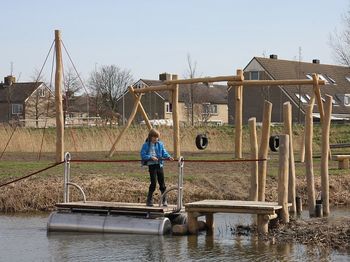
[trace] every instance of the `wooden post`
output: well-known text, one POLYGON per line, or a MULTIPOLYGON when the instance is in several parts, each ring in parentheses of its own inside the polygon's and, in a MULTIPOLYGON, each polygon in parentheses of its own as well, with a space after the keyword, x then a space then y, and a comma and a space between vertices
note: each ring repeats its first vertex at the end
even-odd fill
MULTIPOLYGON (((152 129, 152 126, 146 113, 142 105, 141 101, 140 101, 138 106, 138 110, 141 114, 142 115, 149 130, 152 129)), ((136 101, 138 97, 135 93, 135 91, 133 87, 131 85, 129 88, 129 92, 131 93, 134 98, 135 102, 136 101)))
POLYGON ((322 149, 321 162, 321 183, 322 193, 323 215, 327 217, 330 213, 329 202, 329 172, 328 168, 329 160, 328 155, 329 157, 329 139, 330 127, 332 108, 332 96, 326 95, 325 112, 324 116, 324 120, 322 123, 322 144, 321 151, 322 149))
POLYGON ((319 82, 319 78, 317 74, 312 74, 313 82, 313 87, 315 95, 316 101, 320 115, 320 121, 321 125, 324 117, 324 111, 323 106, 322 99, 320 91, 319 82))
POLYGON ((197 217, 196 217, 194 212, 187 212, 188 218, 188 230, 190 234, 197 234, 198 232, 198 224, 197 217))
POLYGON ((259 187, 258 194, 258 200, 261 201, 265 201, 265 194, 266 178, 267 166, 268 148, 270 132, 271 116, 272 107, 272 103, 271 103, 267 101, 264 102, 263 117, 262 128, 262 132, 259 151, 258 156, 259 154, 259 159, 267 159, 264 161, 260 161, 258 164, 258 172, 259 176, 258 189, 259 187))
POLYGON ((62 94, 62 82, 63 78, 62 65, 61 39, 61 33, 59 30, 55 30, 55 39, 56 61, 55 84, 55 97, 56 119, 56 163, 64 161, 64 119, 63 115, 62 94))
POLYGON ((279 138, 279 164, 278 187, 278 205, 282 206, 282 208, 280 212, 280 217, 283 223, 288 223, 289 221, 288 202, 288 190, 289 162, 289 158, 290 160, 289 153, 290 151, 289 147, 290 143, 289 139, 289 135, 285 134, 286 135, 280 135, 279 138))
POLYGON ((313 104, 311 105, 306 106, 305 123, 305 160, 306 174, 307 186, 308 192, 307 191, 308 200, 309 217, 314 217, 315 215, 315 193, 314 184, 313 161, 313 152, 312 148, 313 132, 313 119, 312 114, 313 108, 313 104))
POLYGON ((289 208, 291 213, 296 213, 296 201, 295 196, 296 198, 295 179, 295 164, 294 160, 293 143, 292 122, 292 111, 290 102, 286 102, 283 104, 284 124, 284 133, 288 135, 289 135, 289 182, 288 197, 288 201, 293 205, 289 208))
MULTIPOLYGON (((249 129, 250 133, 250 145, 251 149, 250 158, 253 159, 258 159, 258 146, 256 128, 256 118, 254 117, 248 120, 249 129)), ((258 161, 254 161, 252 162, 251 163, 251 177, 250 196, 250 200, 253 201, 257 201, 258 199, 258 161)))
POLYGON ((214 225, 214 217, 213 213, 208 213, 204 216, 206 217, 206 222, 207 230, 209 231, 213 231, 214 225))
MULTIPOLYGON (((242 118, 243 98, 243 85, 238 85, 240 86, 236 86, 235 91, 235 158, 242 158, 242 118)), ((243 82, 244 78, 242 69, 238 69, 237 72, 237 76, 240 76, 243 82)))
MULTIPOLYGON (((173 122, 174 128, 173 132, 174 144, 174 154, 176 158, 179 158, 180 156, 180 139, 179 120, 179 108, 178 104, 179 90, 179 84, 175 84, 172 92, 172 96, 173 112, 172 111, 173 117, 173 122)), ((177 80, 178 78, 178 76, 176 75, 172 75, 172 80, 177 80)))
MULTIPOLYGON (((115 152, 117 143, 118 143, 122 136, 129 127, 131 124, 136 114, 137 110, 138 107, 141 100, 142 94, 140 94, 135 101, 134 104, 132 111, 125 126, 121 132, 118 136, 111 148, 108 156, 111 157, 114 153, 115 152)), ((129 87, 129 92, 131 88, 132 90, 132 87, 129 87)))

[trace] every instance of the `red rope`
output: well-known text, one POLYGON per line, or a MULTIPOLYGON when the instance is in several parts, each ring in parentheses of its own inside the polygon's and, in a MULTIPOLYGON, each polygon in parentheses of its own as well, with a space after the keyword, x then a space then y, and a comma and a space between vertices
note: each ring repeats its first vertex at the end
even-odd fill
POLYGON ((0 188, 2 187, 10 184, 24 179, 37 174, 47 170, 63 163, 65 162, 63 160, 62 162, 56 163, 49 166, 40 170, 36 171, 32 173, 19 178, 13 180, 2 184, 1 183, 0 188))
MULTIPOLYGON (((229 162, 245 162, 262 161, 266 161, 266 159, 233 159, 229 160, 184 160, 184 162, 215 162, 219 163, 224 162, 222 163, 229 162)), ((88 162, 95 163, 111 163, 130 162, 141 162, 141 160, 125 160, 127 159, 119 160, 91 160, 73 159, 69 161, 71 162, 75 162, 90 163, 88 162)), ((170 160, 164 159, 162 160, 164 161, 168 161, 170 160)))

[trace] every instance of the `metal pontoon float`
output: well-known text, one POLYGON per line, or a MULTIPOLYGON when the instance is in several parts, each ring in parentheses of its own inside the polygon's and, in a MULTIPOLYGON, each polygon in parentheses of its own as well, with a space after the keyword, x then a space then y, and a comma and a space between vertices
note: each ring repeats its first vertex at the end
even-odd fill
POLYGON ((179 157, 179 170, 178 185, 168 189, 161 195, 160 199, 172 190, 177 190, 177 205, 170 205, 166 207, 161 206, 161 202, 158 206, 149 207, 144 204, 138 203, 105 202, 99 201, 86 201, 86 197, 82 188, 77 184, 70 182, 70 163, 71 157, 69 153, 65 153, 65 160, 64 185, 64 203, 56 203, 57 210, 50 214, 47 225, 48 232, 88 232, 111 233, 151 234, 158 235, 166 234, 171 232, 172 224, 184 224, 187 219, 182 205, 183 193, 183 171, 184 161, 183 157, 179 157), (83 197, 83 201, 73 202, 69 202, 69 186, 74 186, 80 191, 83 197))

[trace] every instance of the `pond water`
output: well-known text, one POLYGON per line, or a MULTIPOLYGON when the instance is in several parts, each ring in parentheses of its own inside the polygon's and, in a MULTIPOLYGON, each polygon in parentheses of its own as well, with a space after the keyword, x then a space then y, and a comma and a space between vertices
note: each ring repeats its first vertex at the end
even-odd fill
MULTIPOLYGON (((253 216, 237 214, 216 214, 214 218, 215 224, 215 230, 213 236, 207 236, 205 232, 195 236, 159 236, 116 234, 48 233, 46 229, 48 214, 19 216, 0 215, 0 261, 239 261, 350 261, 350 251, 345 253, 297 244, 287 243, 274 243, 260 240, 252 236, 233 236, 231 230, 237 224, 250 225, 253 216)), ((339 215, 350 215, 350 209, 338 211, 339 215)))

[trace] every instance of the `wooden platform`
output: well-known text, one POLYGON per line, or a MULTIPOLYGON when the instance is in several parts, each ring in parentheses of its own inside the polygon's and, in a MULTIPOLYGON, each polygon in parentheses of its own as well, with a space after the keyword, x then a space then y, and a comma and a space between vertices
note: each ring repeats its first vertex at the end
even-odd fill
POLYGON ((135 214, 146 214, 148 213, 162 215, 166 215, 172 213, 176 209, 176 205, 170 205, 166 207, 155 205, 153 207, 149 207, 142 203, 134 203, 114 202, 92 201, 80 202, 58 203, 57 202, 56 206, 58 210, 68 210, 74 212, 85 212, 108 213, 112 213, 135 214))
POLYGON ((333 155, 332 158, 333 160, 338 161, 338 168, 341 169, 349 169, 349 163, 350 155, 333 155))
POLYGON ((274 202, 248 201, 222 200, 204 200, 202 201, 194 202, 185 204, 185 209, 188 214, 188 226, 190 233, 194 234, 198 232, 197 217, 202 216, 206 216, 206 223, 210 229, 213 225, 213 213, 238 213, 257 214, 258 218, 258 231, 262 233, 268 233, 268 222, 272 219, 277 218, 276 210, 282 209, 282 206, 278 205, 278 203, 274 202))

